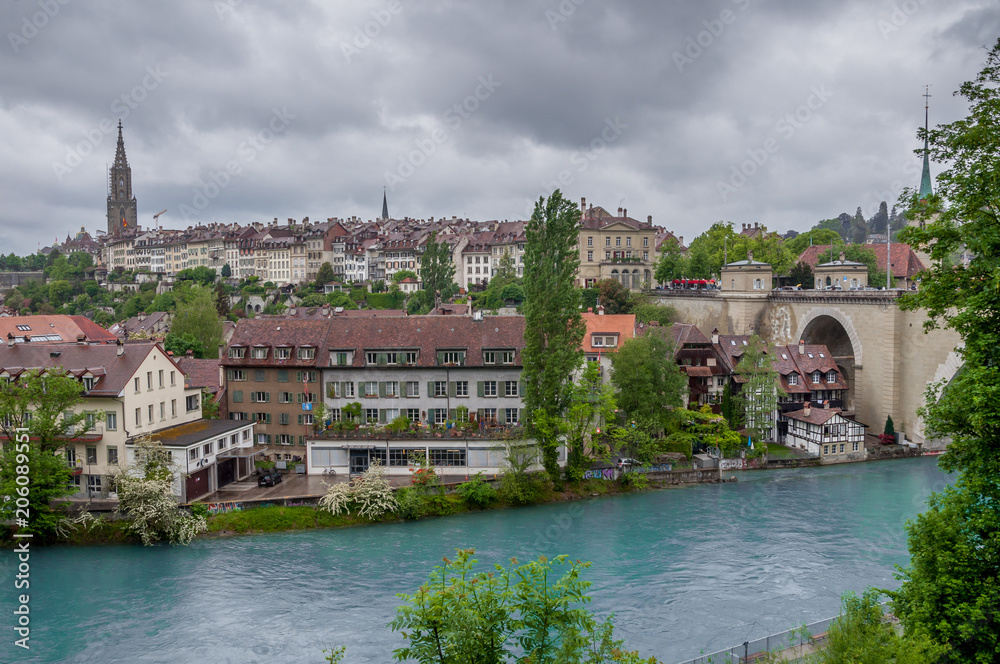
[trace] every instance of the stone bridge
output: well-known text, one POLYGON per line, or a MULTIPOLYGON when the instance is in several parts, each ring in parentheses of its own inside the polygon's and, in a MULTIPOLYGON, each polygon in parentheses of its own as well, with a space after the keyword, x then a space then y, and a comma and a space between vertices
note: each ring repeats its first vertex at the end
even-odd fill
POLYGON ((960 337, 954 331, 937 329, 925 334, 922 326, 927 317, 923 311, 901 311, 898 305, 900 291, 774 291, 757 293, 710 291, 670 291, 656 293, 653 299, 677 309, 679 321, 696 324, 708 337, 715 327, 722 334, 749 334, 754 330, 772 344, 813 343, 827 345, 850 386, 847 409, 855 411, 858 420, 869 425, 871 433, 881 433, 888 415, 892 416, 897 431, 905 432, 907 439, 931 447, 941 446, 941 441, 925 441, 923 424, 916 411, 923 404, 927 383, 952 379, 961 365, 955 349, 960 337))

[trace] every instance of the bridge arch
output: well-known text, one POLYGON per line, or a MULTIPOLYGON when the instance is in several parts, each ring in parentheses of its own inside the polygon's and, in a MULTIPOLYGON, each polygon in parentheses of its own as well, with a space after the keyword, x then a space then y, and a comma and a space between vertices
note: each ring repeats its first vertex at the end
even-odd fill
POLYGON ((849 316, 839 309, 828 307, 818 307, 811 310, 800 318, 793 344, 799 340, 804 340, 808 343, 825 343, 834 355, 840 355, 839 350, 847 350, 844 346, 845 342, 850 344, 850 353, 853 357, 855 365, 863 366, 863 348, 858 334, 849 316), (839 326, 833 324, 835 321, 839 326))

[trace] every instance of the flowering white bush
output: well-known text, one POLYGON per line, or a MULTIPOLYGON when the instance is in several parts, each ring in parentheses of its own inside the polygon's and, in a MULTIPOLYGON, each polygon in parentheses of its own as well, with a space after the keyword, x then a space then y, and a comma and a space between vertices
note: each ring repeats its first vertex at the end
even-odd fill
POLYGON ((169 467, 169 458, 160 444, 147 437, 136 441, 135 465, 123 468, 113 477, 119 500, 118 513, 129 519, 128 531, 139 536, 144 545, 150 545, 165 539, 172 544, 188 544, 198 533, 207 530, 207 522, 204 516, 196 516, 182 511, 178 506, 172 491, 172 473, 169 467))
POLYGON ((398 505, 388 479, 385 467, 375 460, 364 474, 348 483, 328 484, 326 494, 320 499, 318 507, 335 515, 341 512, 349 513, 351 504, 355 507, 358 515, 371 519, 375 519, 397 510, 398 505))

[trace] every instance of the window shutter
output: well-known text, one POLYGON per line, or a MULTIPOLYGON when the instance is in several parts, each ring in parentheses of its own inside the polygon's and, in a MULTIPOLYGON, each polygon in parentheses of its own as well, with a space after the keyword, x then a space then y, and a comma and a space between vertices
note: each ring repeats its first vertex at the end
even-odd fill
POLYGON ((448 382, 448 395, 451 397, 457 397, 457 386, 456 388, 457 383, 454 381, 448 382))
POLYGON ((297 417, 297 424, 302 426, 303 422, 302 420, 303 418, 302 414, 298 414, 297 417))
POLYGON ((454 421, 457 417, 456 413, 456 409, 449 409, 449 419, 454 421))
POLYGON ((264 393, 265 397, 265 402, 269 403, 270 401, 270 392, 266 392, 264 393))
POLYGON ((346 381, 341 383, 340 396, 342 398, 347 398, 348 392, 349 392, 348 385, 351 385, 351 383, 346 381))
POLYGON ((479 408, 476 412, 476 416, 477 422, 482 422, 484 418, 484 410, 483 408, 479 408))
POLYGON ((427 395, 428 397, 432 397, 436 396, 434 388, 434 381, 428 381, 427 386, 427 391, 428 389, 427 395))
POLYGON ((266 434, 266 436, 267 444, 271 444, 272 440, 272 435, 270 434, 266 434))
POLYGON ((524 397, 525 395, 526 389, 524 381, 519 381, 518 384, 518 396, 520 397, 524 397))
POLYGON ((302 372, 297 370, 296 375, 296 382, 301 384, 302 380, 302 372))
POLYGON ((377 364, 382 366, 387 364, 387 353, 377 353, 377 364))
POLYGON ((380 398, 384 398, 386 395, 386 382, 378 382, 378 394, 380 398))
POLYGON ((428 408, 430 409, 427 409, 427 418, 428 416, 427 422, 432 424, 435 420, 436 409, 432 408, 428 408))
POLYGON ((437 354, 437 364, 439 365, 443 365, 444 363, 444 352, 442 351, 438 351, 437 354))
POLYGON ((243 403, 243 394, 242 390, 235 390, 233 393, 233 401, 236 403, 243 403))
POLYGON ((269 413, 267 413, 266 416, 266 423, 269 424, 271 423, 272 419, 272 415, 269 413))
POLYGON ((407 382, 403 381, 400 384, 399 389, 400 387, 400 391, 399 393, 401 397, 407 397, 407 382))
POLYGON ((382 423, 386 423, 386 409, 379 409, 379 422, 382 423))
POLYGON ((477 381, 477 396, 480 397, 484 397, 485 392, 484 381, 477 381))
POLYGON ((356 398, 361 398, 364 394, 364 382, 360 381, 357 382, 357 387, 356 398))

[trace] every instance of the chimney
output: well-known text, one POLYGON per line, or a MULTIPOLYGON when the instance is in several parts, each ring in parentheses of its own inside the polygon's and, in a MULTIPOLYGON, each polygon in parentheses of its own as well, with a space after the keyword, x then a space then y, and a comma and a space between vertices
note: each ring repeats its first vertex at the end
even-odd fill
POLYGON ((146 313, 144 312, 140 312, 137 317, 139 322, 140 322, 144 321, 146 317, 146 313))
POLYGON ((746 230, 746 223, 742 223, 742 230, 746 230))
POLYGON ((802 410, 803 416, 808 417, 811 415, 811 411, 810 402, 806 401, 804 407, 802 410))
POLYGON ((117 356, 120 357, 124 354, 125 350, 124 342, 120 339, 118 339, 117 344, 117 356))
POLYGON ((752 262, 753 260, 753 251, 751 250, 747 252, 747 260, 748 262, 752 262))
POLYGON ((185 356, 188 357, 193 357, 193 350, 191 349, 187 349, 185 352, 185 356))
POLYGON ((597 314, 601 316, 605 315, 605 310, 603 306, 604 305, 598 305, 597 310, 597 314))
POLYGON ((77 335, 76 340, 79 345, 86 345, 87 343, 87 338, 85 334, 81 334, 77 335))
POLYGON ((647 215, 647 223, 652 224, 652 215, 647 215))
POLYGON ((839 259, 841 263, 844 263, 845 261, 845 252, 841 251, 843 252, 840 252, 839 259))
POLYGON ((824 400, 823 405, 824 409, 828 410, 830 407, 830 401, 828 400, 824 400))
POLYGON ((585 197, 581 197, 581 211, 583 214, 586 210, 586 199, 585 197))
POLYGON ((12 334, 8 334, 7 344, 8 348, 13 348, 15 344, 15 338, 12 334))
POLYGON ((678 241, 679 245, 683 246, 684 244, 683 240, 683 236, 678 236, 678 241))
POLYGON ((593 313, 593 307, 588 307, 587 309, 587 313, 593 313))
POLYGON ((798 347, 799 355, 804 355, 805 353, 805 341, 800 339, 798 343, 798 347))
POLYGON ((758 222, 754 222, 754 227, 755 229, 759 227, 759 223, 758 222))
POLYGON ((618 210, 618 217, 621 217, 622 215, 622 211, 623 211, 622 207, 619 207, 618 210))
POLYGON ((714 328, 711 333, 711 340, 713 345, 717 345, 719 342, 719 330, 716 328, 714 328))
POLYGON ((623 209, 622 214, 623 217, 627 217, 627 209, 623 209))

